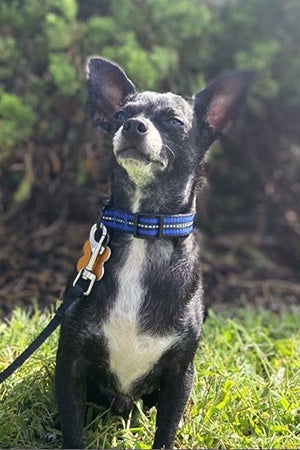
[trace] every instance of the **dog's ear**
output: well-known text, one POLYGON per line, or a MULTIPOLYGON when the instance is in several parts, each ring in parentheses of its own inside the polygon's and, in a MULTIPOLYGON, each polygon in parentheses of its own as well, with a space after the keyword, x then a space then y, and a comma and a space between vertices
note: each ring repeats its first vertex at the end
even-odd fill
POLYGON ((213 80, 205 89, 194 96, 195 106, 195 110, 198 117, 207 124, 213 138, 215 138, 223 131, 227 131, 237 117, 246 95, 255 77, 254 71, 233 71, 225 74, 213 80))
POLYGON ((88 102, 90 109, 90 111, 94 124, 102 128, 107 131, 110 131, 111 127, 111 121, 115 113, 120 107, 124 100, 127 96, 136 92, 137 91, 134 85, 129 79, 121 68, 115 64, 109 61, 99 57, 90 57, 87 62, 86 70, 87 74, 88 92, 88 102))

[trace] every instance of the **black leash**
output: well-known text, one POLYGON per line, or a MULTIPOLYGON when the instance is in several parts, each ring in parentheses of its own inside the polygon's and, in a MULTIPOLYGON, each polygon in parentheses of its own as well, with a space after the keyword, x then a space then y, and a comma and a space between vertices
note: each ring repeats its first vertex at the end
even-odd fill
POLYGON ((61 323, 67 311, 74 302, 81 299, 84 295, 86 288, 77 283, 76 285, 71 287, 62 304, 60 305, 52 319, 46 327, 20 355, 3 371, 0 374, 0 384, 2 383, 20 367, 35 352, 55 330, 61 323))

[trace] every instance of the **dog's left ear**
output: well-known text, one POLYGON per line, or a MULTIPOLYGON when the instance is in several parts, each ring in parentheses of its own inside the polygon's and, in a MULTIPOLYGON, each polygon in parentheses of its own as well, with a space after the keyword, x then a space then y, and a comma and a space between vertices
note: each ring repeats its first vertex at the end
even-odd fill
POLYGON ((255 78, 255 71, 234 71, 226 73, 222 76, 215 79, 205 89, 194 96, 195 106, 195 110, 198 117, 208 125, 211 135, 214 140, 221 132, 228 129, 236 118, 243 103, 246 95, 255 78))
POLYGON ((129 95, 137 92, 136 88, 121 68, 116 64, 103 58, 97 57, 92 57, 88 59, 86 68, 88 88, 88 101, 93 122, 97 126, 101 127, 106 131, 110 131, 111 127, 111 121, 116 111, 118 111, 125 98, 129 95))

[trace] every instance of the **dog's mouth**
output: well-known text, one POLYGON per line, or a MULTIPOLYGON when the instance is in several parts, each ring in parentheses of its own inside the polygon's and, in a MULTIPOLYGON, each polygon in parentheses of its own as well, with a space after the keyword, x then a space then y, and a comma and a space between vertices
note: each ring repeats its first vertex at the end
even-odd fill
POLYGON ((146 163, 150 163, 153 162, 147 154, 146 154, 142 151, 134 147, 126 147, 119 149, 117 152, 117 156, 118 158, 131 159, 146 163))
POLYGON ((130 146, 119 149, 116 153, 116 156, 118 160, 125 162, 130 160, 135 162, 138 164, 152 165, 156 167, 161 170, 165 169, 166 163, 162 158, 154 157, 149 154, 145 153, 146 152, 135 147, 128 147, 130 146))
POLYGON ((135 147, 120 147, 115 153, 118 164, 125 169, 129 177, 137 186, 142 187, 146 186, 154 180, 156 176, 165 171, 167 164, 163 159, 155 158, 147 153, 135 147))

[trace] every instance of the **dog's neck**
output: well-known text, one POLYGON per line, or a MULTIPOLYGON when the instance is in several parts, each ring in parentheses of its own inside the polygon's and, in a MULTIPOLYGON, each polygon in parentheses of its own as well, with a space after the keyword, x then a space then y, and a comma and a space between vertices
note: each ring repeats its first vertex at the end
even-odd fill
POLYGON ((165 180, 165 182, 155 182, 143 188, 138 187, 133 183, 123 174, 122 178, 117 173, 113 186, 111 200, 111 205, 117 209, 129 211, 133 213, 141 212, 145 213, 176 214, 184 214, 195 211, 195 207, 196 197, 194 192, 195 182, 192 175, 183 180, 178 179, 174 180, 165 180))

